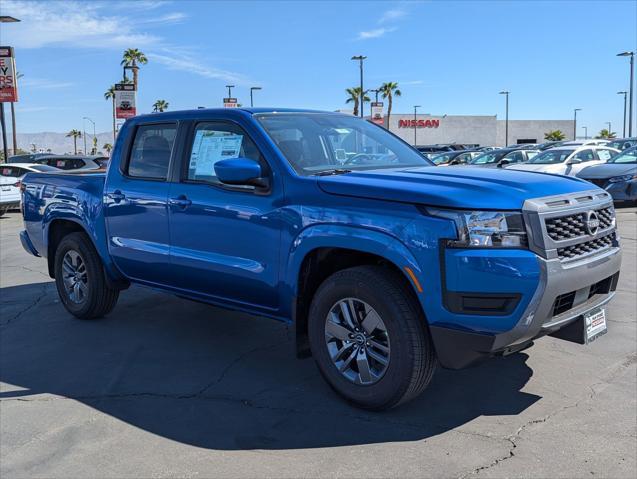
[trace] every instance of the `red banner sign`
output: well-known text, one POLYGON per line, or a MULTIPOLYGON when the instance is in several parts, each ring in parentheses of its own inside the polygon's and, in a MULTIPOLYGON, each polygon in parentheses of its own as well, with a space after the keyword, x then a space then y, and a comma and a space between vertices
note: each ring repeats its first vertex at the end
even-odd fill
POLYGON ((18 102, 18 97, 17 82, 14 53, 12 47, 0 47, 0 102, 18 102))
POLYGON ((440 124, 440 120, 436 119, 418 120, 411 119, 413 120, 400 119, 398 125, 399 128, 438 128, 440 124))
POLYGON ((119 83, 115 85, 115 95, 116 117, 118 119, 125 119, 133 117, 136 115, 136 93, 134 84, 128 83, 119 83))

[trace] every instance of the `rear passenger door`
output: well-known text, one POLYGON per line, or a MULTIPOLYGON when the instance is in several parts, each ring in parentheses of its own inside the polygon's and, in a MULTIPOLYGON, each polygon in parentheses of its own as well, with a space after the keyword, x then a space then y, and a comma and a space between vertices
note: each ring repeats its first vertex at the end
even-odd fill
POLYGON ((104 204, 109 252, 118 268, 128 277, 135 280, 152 284, 168 284, 169 266, 169 235, 167 202, 169 187, 168 178, 177 136, 178 126, 176 122, 140 124, 131 135, 132 139, 123 149, 120 171, 111 172, 106 182, 104 204))

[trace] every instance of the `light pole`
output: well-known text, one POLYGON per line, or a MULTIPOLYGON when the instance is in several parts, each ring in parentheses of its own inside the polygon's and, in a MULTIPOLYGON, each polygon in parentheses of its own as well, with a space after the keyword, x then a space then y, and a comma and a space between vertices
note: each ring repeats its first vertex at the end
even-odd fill
POLYGON ((626 136, 626 117, 627 97, 627 91, 620 91, 616 93, 619 94, 623 94, 623 128, 622 137, 625 138, 626 136))
POLYGON ((86 117, 83 117, 83 133, 82 131, 83 138, 83 142, 84 146, 83 153, 86 154, 87 145, 86 144, 86 138, 85 123, 86 117))
POLYGON ((250 106, 252 107, 254 106, 253 101, 253 91, 257 90, 261 90, 263 88, 261 87, 251 87, 250 90, 250 106))
POLYGON ((356 56, 352 56, 351 60, 359 61, 360 77, 360 117, 362 118, 364 115, 364 98, 365 94, 363 86, 363 61, 368 57, 361 55, 356 56))
POLYGON ((604 122, 606 123, 608 128, 609 137, 610 139, 611 127, 611 122, 604 122))
POLYGON ((414 105, 414 147, 417 146, 417 109, 421 107, 421 105, 414 105))
MULTIPOLYGON (((95 137, 96 139, 95 126, 95 122, 91 119, 87 117, 83 117, 83 120, 87 120, 91 122, 93 127, 93 143, 94 145, 96 144, 95 137)), ((84 153, 85 155, 87 154, 86 149, 86 137, 84 140, 85 149, 84 153)))
POLYGON ((585 138, 583 139, 587 140, 588 139, 587 126, 582 126, 582 129, 583 127, 585 134, 585 138))
MULTIPOLYGON (((6 162, 8 161, 8 148, 6 130, 6 126, 4 110, 4 102, 0 102, 0 125, 3 144, 3 155, 4 153, 3 161, 6 162)), ((11 23, 20 22, 20 20, 11 16, 2 15, 0 18, 0 23, 11 23)), ((14 143, 14 154, 16 153, 14 143)))
POLYGON ((227 85, 225 86, 228 90, 228 98, 232 98, 231 89, 235 87, 235 85, 227 85))
POLYGON ((378 89, 371 89, 369 90, 375 94, 375 102, 378 103, 378 98, 379 92, 382 90, 378 89))
POLYGON ((577 139, 576 135, 577 125, 577 112, 583 110, 580 108, 575 108, 574 111, 574 126, 573 133, 574 131, 574 136, 573 140, 575 140, 577 139))
POLYGON ((508 91, 500 91, 499 94, 507 96, 506 97, 506 103, 505 124, 505 147, 508 146, 508 134, 509 112, 509 96, 510 92, 508 91))
POLYGON ((616 55, 619 56, 630 56, 630 73, 629 96, 629 110, 628 114, 629 118, 628 123, 628 136, 632 137, 633 106, 633 99, 634 67, 634 59, 635 51, 625 51, 616 55))

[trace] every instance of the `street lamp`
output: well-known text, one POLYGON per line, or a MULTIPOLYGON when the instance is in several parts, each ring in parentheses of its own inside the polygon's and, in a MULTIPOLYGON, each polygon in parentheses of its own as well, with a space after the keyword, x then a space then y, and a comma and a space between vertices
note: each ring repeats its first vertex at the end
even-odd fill
POLYGON ((375 102, 378 103, 378 96, 381 91, 380 89, 370 89, 369 91, 373 92, 375 95, 375 102))
POLYGON ((611 128, 611 122, 604 122, 607 124, 609 136, 610 138, 611 128))
POLYGON ((629 111, 628 115, 629 117, 628 126, 629 124, 628 132, 628 136, 632 137, 633 106, 633 99, 634 67, 634 59, 635 51, 625 51, 616 55, 624 57, 629 56, 630 58, 630 73, 629 96, 629 111))
POLYGON ((577 139, 576 135, 577 123, 577 112, 583 110, 580 108, 575 108, 574 111, 574 131, 573 129, 574 135, 573 140, 575 140, 577 139))
POLYGON ((417 109, 421 107, 421 105, 414 105, 414 147, 418 146, 417 145, 417 109))
POLYGON ((510 92, 508 91, 500 91, 499 94, 507 96, 506 97, 506 103, 505 124, 505 145, 503 146, 508 146, 508 134, 509 112, 509 96, 510 92))
MULTIPOLYGON (((3 161, 6 162, 8 161, 8 148, 6 130, 5 116, 4 111, 4 102, 0 102, 0 125, 1 133, 3 144, 3 155, 4 153, 3 161)), ((20 20, 14 17, 10 16, 2 15, 0 18, 0 23, 11 23, 20 22, 20 20)), ((14 143, 14 154, 16 153, 14 143)))
POLYGON ((588 139, 587 126, 582 126, 583 130, 584 128, 585 134, 585 138, 583 139, 587 140, 588 139))
POLYGON ((250 106, 252 107, 254 106, 253 101, 253 91, 257 90, 261 90, 263 88, 261 87, 251 87, 250 90, 250 106))
POLYGON ((627 97, 627 91, 621 91, 617 92, 618 95, 622 94, 624 98, 623 99, 623 128, 622 137, 625 138, 626 136, 626 117, 627 97))
POLYGON ((235 87, 235 85, 227 85, 225 86, 228 90, 228 98, 232 98, 231 89, 235 87))
MULTIPOLYGON (((91 119, 87 117, 83 117, 83 120, 87 120, 91 122, 93 126, 93 140, 94 146, 96 142, 95 141, 96 136, 95 129, 95 122, 91 119)), ((87 155, 86 146, 86 135, 84 131, 84 154, 87 155)))
POLYGON ((350 60, 359 61, 360 77, 360 117, 362 118, 364 115, 364 99, 365 93, 363 87, 363 61, 368 57, 361 55, 356 56, 352 56, 350 60))

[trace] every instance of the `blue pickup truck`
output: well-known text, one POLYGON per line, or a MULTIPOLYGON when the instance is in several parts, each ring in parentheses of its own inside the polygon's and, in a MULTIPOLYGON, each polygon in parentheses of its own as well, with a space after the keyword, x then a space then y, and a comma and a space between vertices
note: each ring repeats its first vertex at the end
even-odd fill
POLYGON ((438 168, 403 141, 381 127, 349 115, 286 109, 210 109, 138 116, 127 121, 119 133, 107 172, 29 174, 22 183, 23 247, 33 255, 46 257, 64 307, 80 319, 100 318, 114 309, 120 292, 134 282, 187 298, 283 321, 294 327, 298 357, 313 356, 324 379, 346 400, 367 409, 387 409, 413 398, 426 388, 437 365, 457 369, 495 355, 506 355, 527 348, 537 337, 552 335, 584 345, 606 332, 605 304, 614 296, 620 270, 621 252, 612 200, 607 192, 579 179, 539 173, 486 169, 438 168))

